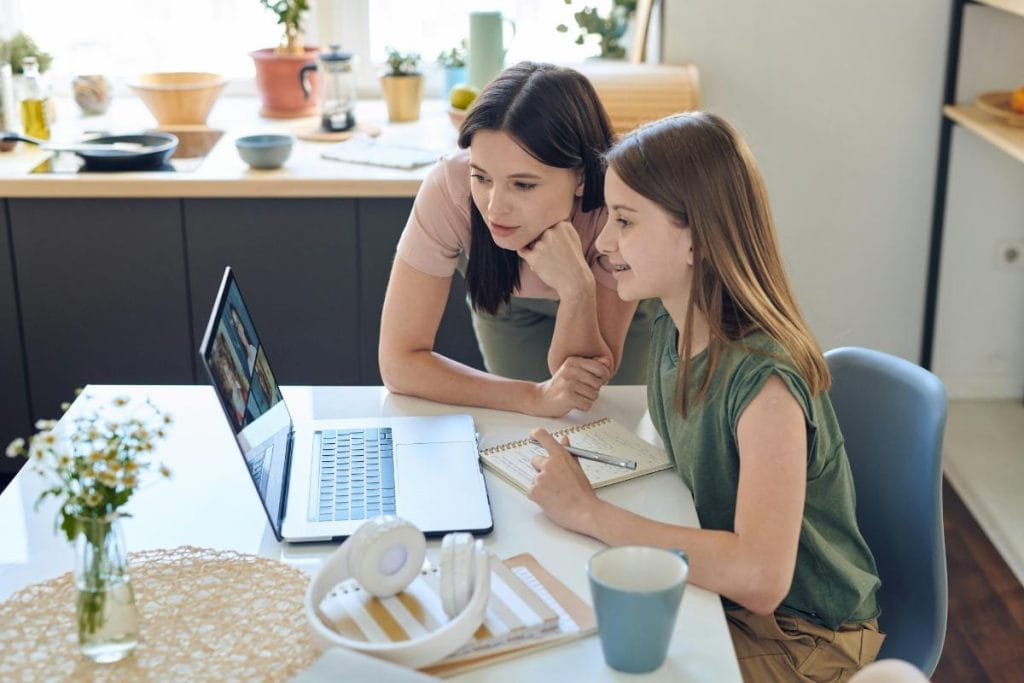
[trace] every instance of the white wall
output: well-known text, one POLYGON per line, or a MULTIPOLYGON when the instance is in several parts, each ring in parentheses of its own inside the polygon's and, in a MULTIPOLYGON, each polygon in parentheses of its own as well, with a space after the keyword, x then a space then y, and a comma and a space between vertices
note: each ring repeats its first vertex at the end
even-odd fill
POLYGON ((836 0, 666 0, 663 55, 668 63, 694 62, 701 70, 703 107, 726 117, 744 133, 764 171, 787 266, 802 307, 823 348, 851 344, 872 347, 917 361, 920 346, 950 2, 930 0, 863 0, 855 3, 836 0))
MULTIPOLYGON (((1019 398, 1024 390, 1024 264, 1010 270, 997 264, 997 246, 1002 239, 1024 240, 1024 165, 967 130, 954 128, 951 158, 933 366, 953 396, 965 398, 1019 398)), ((1024 20, 988 7, 972 6, 965 15, 957 102, 973 101, 980 93, 1024 84, 1024 20)))

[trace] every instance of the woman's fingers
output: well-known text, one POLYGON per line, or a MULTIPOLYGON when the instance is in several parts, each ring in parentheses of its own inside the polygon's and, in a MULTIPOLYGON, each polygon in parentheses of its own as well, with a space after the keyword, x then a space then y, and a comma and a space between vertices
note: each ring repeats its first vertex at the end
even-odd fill
POLYGON ((565 362, 566 372, 573 381, 590 387, 599 391, 610 379, 610 374, 607 367, 601 363, 590 359, 577 357, 570 357, 565 362))

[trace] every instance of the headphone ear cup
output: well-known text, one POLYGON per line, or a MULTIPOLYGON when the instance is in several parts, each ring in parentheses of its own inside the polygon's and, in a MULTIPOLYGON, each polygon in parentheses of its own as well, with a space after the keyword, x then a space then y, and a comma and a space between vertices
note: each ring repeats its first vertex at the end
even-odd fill
POLYGON ((473 589, 473 554, 474 540, 471 534, 464 532, 446 534, 442 541, 440 559, 440 591, 442 606, 448 618, 454 618, 463 611, 470 600, 473 589))
POLYGON ((348 567, 351 576, 369 593, 378 597, 391 597, 406 588, 422 569, 426 551, 426 543, 422 532, 412 523, 394 516, 381 516, 365 522, 345 543, 350 544, 348 567))

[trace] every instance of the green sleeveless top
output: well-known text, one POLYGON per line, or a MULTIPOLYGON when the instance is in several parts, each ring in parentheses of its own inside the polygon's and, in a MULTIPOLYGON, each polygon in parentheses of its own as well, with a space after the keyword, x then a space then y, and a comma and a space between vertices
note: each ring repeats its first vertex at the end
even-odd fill
MULTIPOLYGON (((782 378, 805 414, 808 447, 806 500, 793 581, 779 609, 835 630, 842 624, 865 621, 879 616, 876 592, 880 584, 873 557, 856 524, 854 485, 838 422, 826 392, 813 396, 783 348, 762 332, 754 333, 721 351, 714 377, 702 402, 689 406, 685 420, 675 407, 676 372, 678 367, 677 330, 669 314, 663 313, 654 321, 648 377, 648 400, 651 417, 680 476, 692 492, 701 528, 733 531, 740 464, 736 431, 740 416, 773 373, 782 378)), ((691 383, 695 396, 707 369, 707 350, 692 358, 691 383)), ((735 609, 739 606, 723 597, 725 609, 735 609)))

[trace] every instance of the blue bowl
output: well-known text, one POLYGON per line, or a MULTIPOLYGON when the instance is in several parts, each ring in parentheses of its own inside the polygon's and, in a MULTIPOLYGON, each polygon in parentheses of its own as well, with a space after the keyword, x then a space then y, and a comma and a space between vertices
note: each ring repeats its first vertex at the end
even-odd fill
POLYGON ((289 135, 277 134, 259 134, 240 137, 235 142, 240 157, 251 167, 255 169, 275 169, 281 167, 290 155, 293 144, 293 137, 289 135))

